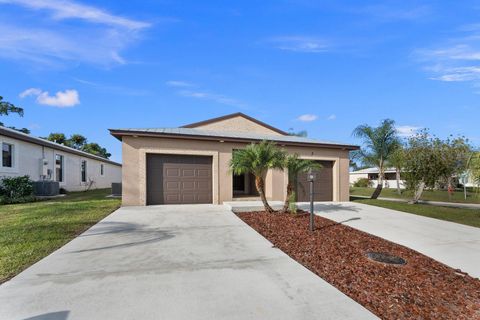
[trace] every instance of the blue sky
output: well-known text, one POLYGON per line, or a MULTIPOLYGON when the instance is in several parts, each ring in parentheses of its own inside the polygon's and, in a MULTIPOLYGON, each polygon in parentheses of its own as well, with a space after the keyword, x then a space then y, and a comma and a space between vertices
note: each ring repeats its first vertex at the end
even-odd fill
POLYGON ((0 119, 8 125, 30 128, 33 135, 42 136, 51 132, 80 133, 106 147, 117 161, 121 160, 121 143, 109 135, 107 128, 138 127, 172 127, 234 112, 241 111, 282 129, 307 130, 310 137, 347 142, 360 143, 350 136, 353 128, 362 123, 376 124, 383 118, 395 119, 403 135, 425 126, 441 137, 451 134, 466 135, 475 145, 480 145, 480 3, 476 1, 280 1, 112 1, 0 0, 0 96, 26 109, 23 119, 14 115, 0 119))

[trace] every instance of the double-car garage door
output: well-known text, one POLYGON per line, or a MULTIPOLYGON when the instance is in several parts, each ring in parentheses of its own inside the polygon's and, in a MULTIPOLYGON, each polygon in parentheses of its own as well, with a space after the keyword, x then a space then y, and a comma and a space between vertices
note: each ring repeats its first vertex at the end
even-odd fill
POLYGON ((206 156, 176 155, 154 154, 147 154, 147 205, 162 204, 183 204, 212 203, 212 157, 206 156))

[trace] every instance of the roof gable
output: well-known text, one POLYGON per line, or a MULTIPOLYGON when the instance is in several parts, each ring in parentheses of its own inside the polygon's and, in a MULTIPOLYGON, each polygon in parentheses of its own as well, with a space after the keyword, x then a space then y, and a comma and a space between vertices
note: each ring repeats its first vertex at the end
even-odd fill
POLYGON ((281 135, 287 135, 287 133, 281 130, 242 113, 238 112, 220 117, 214 118, 199 122, 188 124, 181 127, 184 128, 193 128, 203 130, 227 131, 231 132, 233 131, 240 132, 250 132, 262 134, 281 135))

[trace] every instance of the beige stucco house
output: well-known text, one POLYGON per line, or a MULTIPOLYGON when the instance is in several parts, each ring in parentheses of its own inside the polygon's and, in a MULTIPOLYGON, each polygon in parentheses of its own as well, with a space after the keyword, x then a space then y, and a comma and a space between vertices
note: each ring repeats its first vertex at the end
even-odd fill
MULTIPOLYGON (((110 129, 111 134, 122 141, 123 163, 122 179, 123 185, 123 206, 141 205, 201 203, 212 203, 217 204, 237 199, 251 199, 257 196, 252 176, 248 175, 235 176, 229 171, 229 162, 234 151, 243 148, 248 144, 267 140, 272 141, 290 153, 297 153, 303 158, 319 160, 324 168, 318 173, 315 183, 315 201, 349 201, 349 152, 358 146, 292 136, 281 130, 241 113, 236 113, 176 128, 136 129, 110 129)), ((280 170, 269 170, 266 179, 266 195, 269 200, 284 200, 286 193, 287 173, 280 170)), ((306 174, 300 175, 297 189, 299 201, 308 200, 306 174)))

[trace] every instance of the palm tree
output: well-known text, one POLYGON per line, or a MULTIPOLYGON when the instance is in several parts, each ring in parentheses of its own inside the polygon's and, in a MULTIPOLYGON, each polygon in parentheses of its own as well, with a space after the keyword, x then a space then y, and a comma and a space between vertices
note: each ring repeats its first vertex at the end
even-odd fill
POLYGON ((401 171, 404 165, 404 150, 403 148, 400 144, 399 146, 392 154, 388 162, 389 166, 390 166, 394 167, 396 172, 397 192, 400 196, 401 195, 400 182, 400 177, 401 171))
POLYGON ((282 169, 286 153, 275 145, 275 143, 267 141, 263 141, 257 144, 252 143, 244 149, 234 151, 230 163, 230 168, 233 173, 238 175, 250 173, 255 176, 255 184, 266 211, 270 213, 275 212, 268 203, 265 194, 265 178, 269 169, 282 169))
POLYGON ((362 160, 366 164, 375 166, 379 171, 377 188, 370 198, 374 199, 378 198, 383 188, 383 184, 385 173, 385 165, 395 151, 400 145, 400 141, 397 135, 393 120, 384 119, 378 127, 372 127, 366 124, 358 126, 353 132, 353 136, 363 139, 366 149, 361 151, 362 160))
POLYGON ((310 170, 319 170, 323 167, 319 163, 312 160, 304 159, 299 158, 298 154, 293 154, 285 157, 284 167, 288 172, 287 194, 285 200, 283 211, 284 212, 290 211, 290 200, 295 199, 294 190, 297 183, 298 174, 301 172, 306 172, 310 170))

